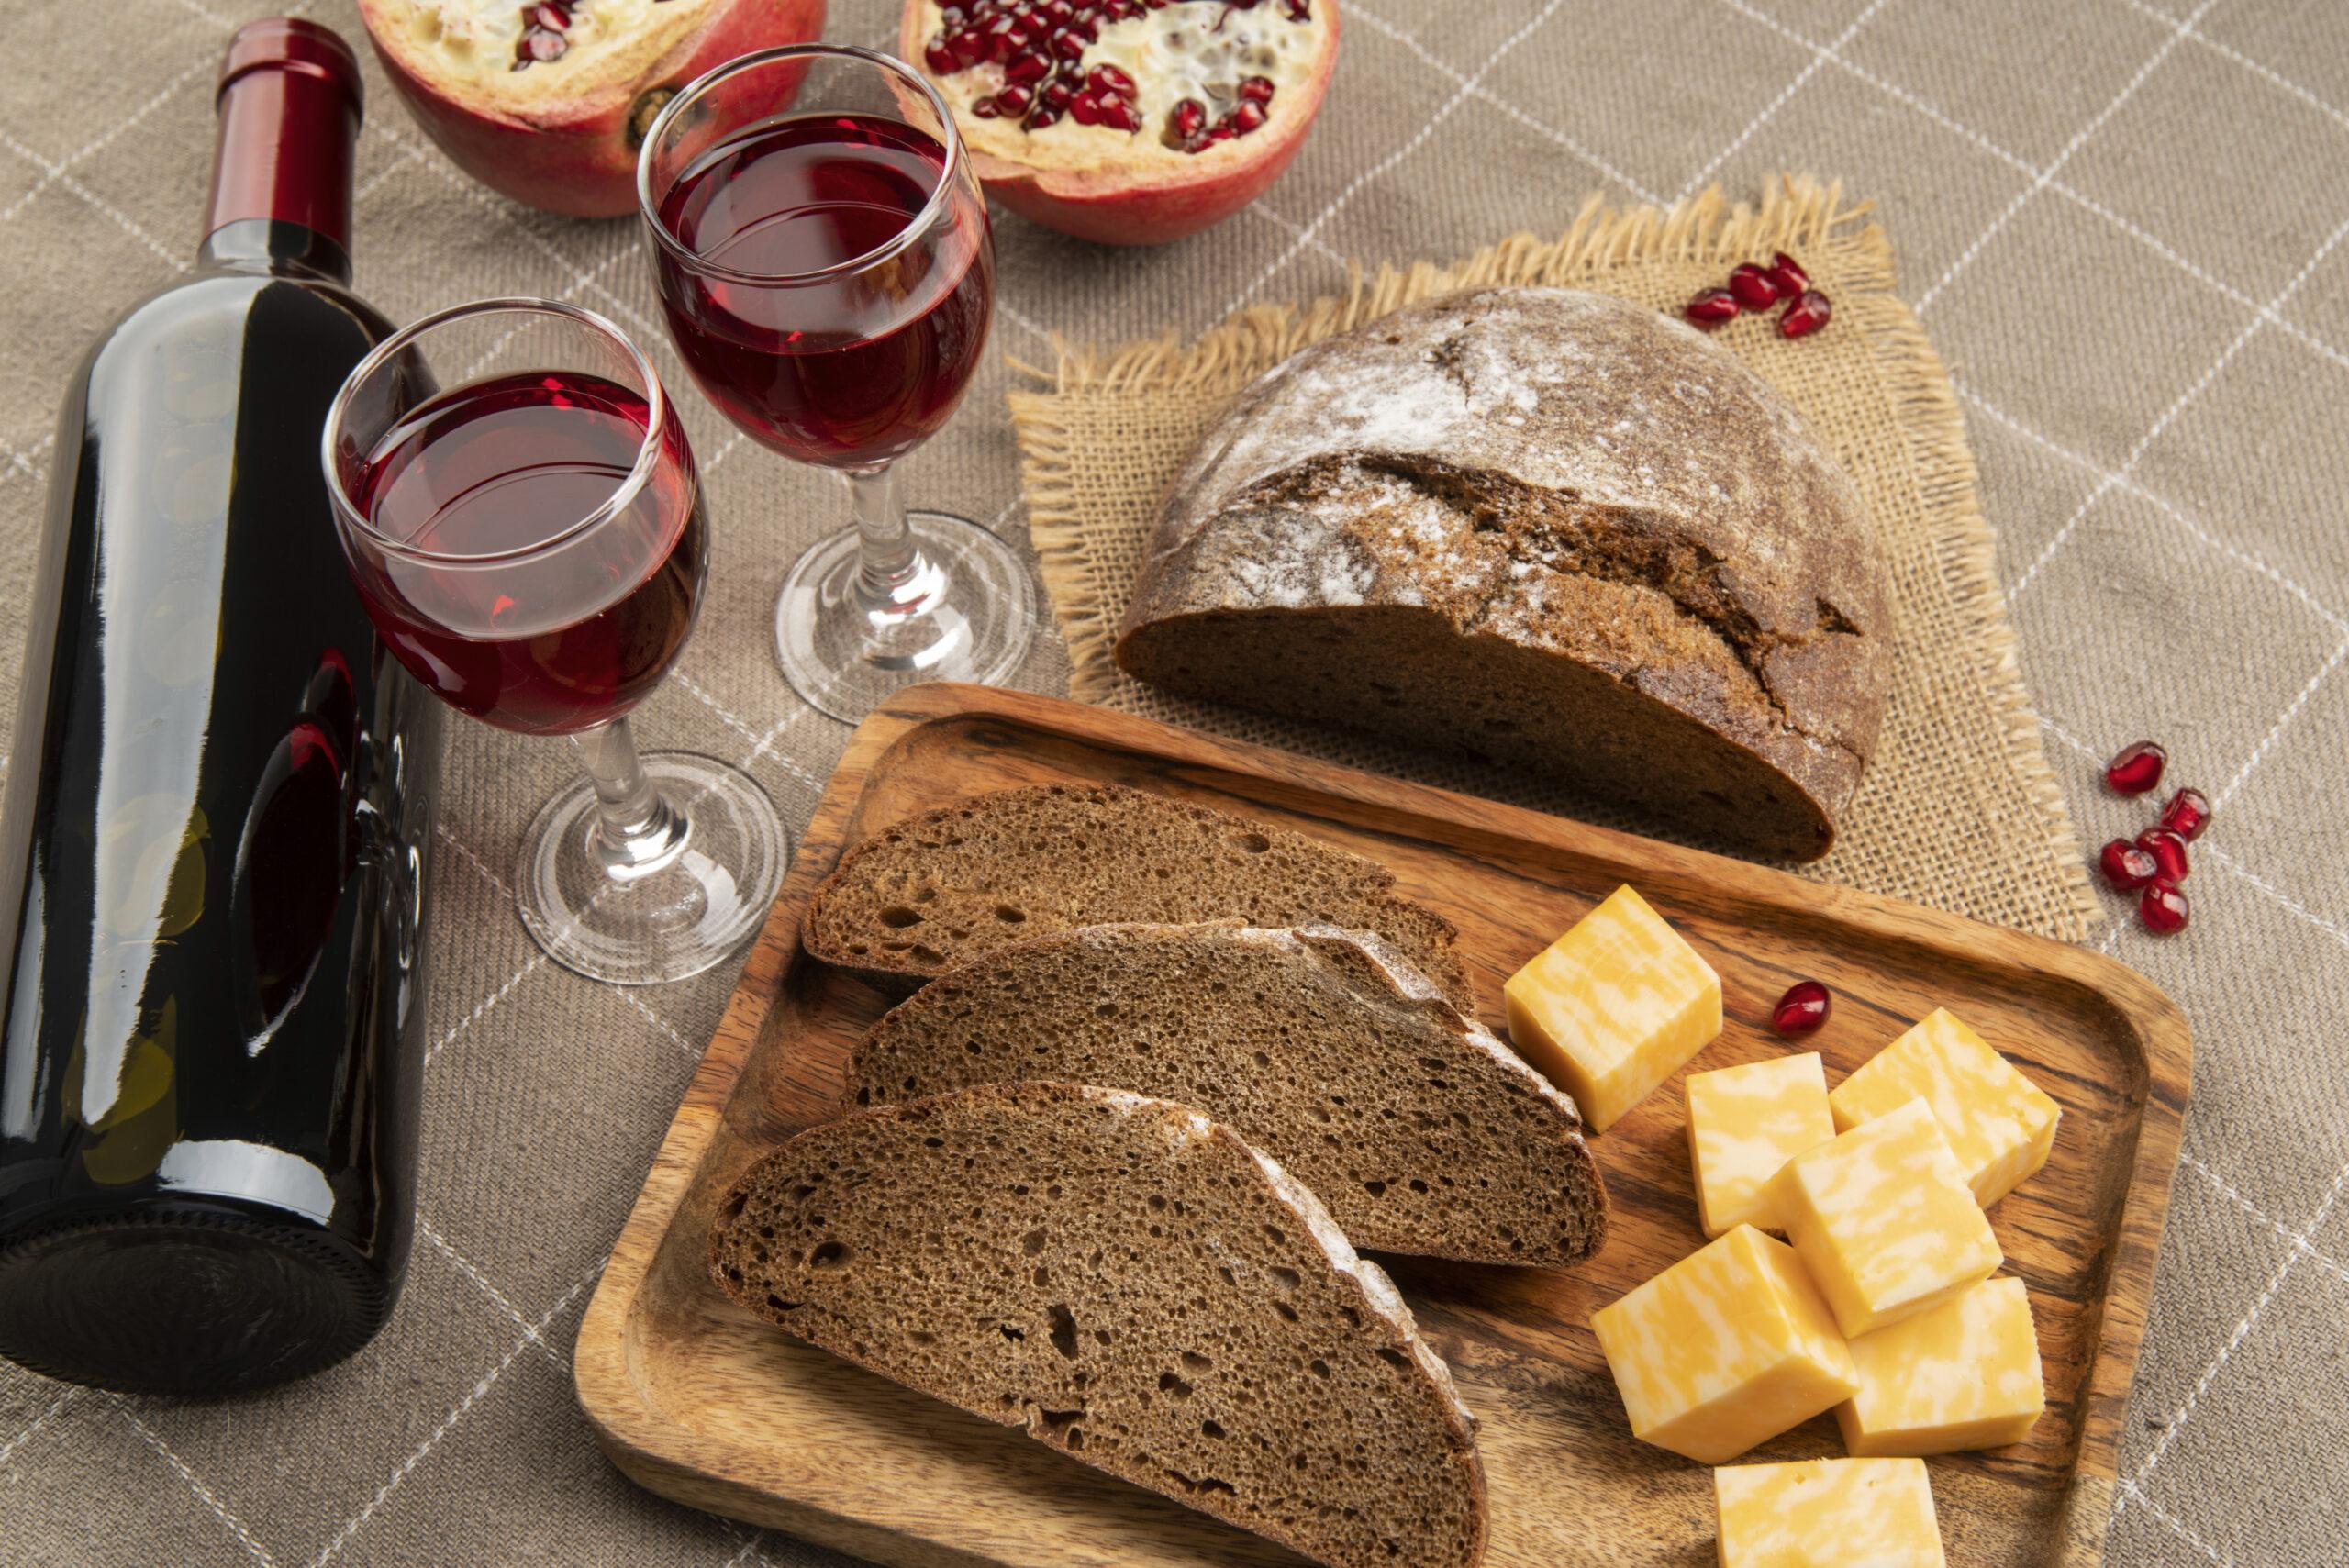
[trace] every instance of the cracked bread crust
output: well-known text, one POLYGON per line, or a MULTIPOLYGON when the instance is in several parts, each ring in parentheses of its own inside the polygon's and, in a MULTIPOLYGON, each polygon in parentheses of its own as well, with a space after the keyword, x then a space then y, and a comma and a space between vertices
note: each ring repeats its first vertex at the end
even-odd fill
POLYGON ((1487 1535, 1485 1482, 1469 1413, 1385 1273, 1357 1255, 1317 1199, 1272 1161, 1191 1107, 1109 1089, 1037 1082, 990 1085, 850 1116, 804 1131, 755 1165, 720 1206, 710 1239, 710 1268, 720 1287, 753 1314, 841 1357, 1337 1568, 1474 1568, 1487 1535))
POLYGON ((1889 674, 1890 584, 1857 495, 1785 400, 1732 357, 1684 325, 1624 301, 1563 289, 1502 289, 1406 309, 1304 350, 1243 392, 1171 486, 1120 630, 1116 656, 1129 674, 1185 695, 1351 724, 1431 745, 1528 763, 1761 851, 1805 860, 1824 853, 1876 742, 1889 674))

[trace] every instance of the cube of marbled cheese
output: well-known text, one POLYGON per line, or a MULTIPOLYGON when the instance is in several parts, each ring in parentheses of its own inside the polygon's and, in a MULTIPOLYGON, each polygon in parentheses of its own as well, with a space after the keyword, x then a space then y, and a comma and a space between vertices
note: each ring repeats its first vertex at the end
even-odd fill
POLYGON ((1850 1342, 1861 1388, 1836 1411, 1849 1453, 1857 1456, 1917 1456, 2006 1446, 2024 1440, 2045 1408, 2043 1369, 2026 1288, 2019 1278, 1988 1279, 1940 1306, 1850 1342))
POLYGON ((1512 1040, 1521 1055, 1575 1098, 1593 1132, 1607 1129, 1719 1034, 1722 1020, 1720 985, 1717 973, 1632 888, 1624 884, 1507 981, 1505 994, 1512 1040))
POLYGON ((1919 1022, 1844 1080, 1830 1095, 1836 1129, 1842 1132, 1887 1113, 1912 1098, 1924 1098, 1939 1119, 1979 1205, 1987 1208, 2046 1162, 2062 1112, 2056 1103, 1945 1007, 1919 1022))
POLYGON ((1791 1160, 1770 1184, 1771 1198, 1798 1254, 1831 1306, 1843 1335, 1855 1339, 1931 1308, 1987 1277, 2003 1260, 2000 1249, 1932 1113, 1922 1100, 1915 1100, 1791 1160))
POLYGON ((1598 1311, 1591 1319, 1637 1437, 1704 1463, 1720 1462, 1831 1407, 1856 1389, 1853 1365, 1829 1309, 1789 1247, 1742 1225, 1598 1311))
POLYGON ((1946 1568, 1925 1465, 1915 1458, 1850 1458, 1721 1468, 1714 1471, 1720 1568, 1946 1568))
POLYGON ((1743 1222, 1764 1229, 1782 1229, 1767 1196, 1767 1184, 1789 1159, 1835 1136, 1820 1055, 1810 1051, 1692 1074, 1685 1081, 1687 1129, 1702 1229, 1713 1238, 1743 1222))

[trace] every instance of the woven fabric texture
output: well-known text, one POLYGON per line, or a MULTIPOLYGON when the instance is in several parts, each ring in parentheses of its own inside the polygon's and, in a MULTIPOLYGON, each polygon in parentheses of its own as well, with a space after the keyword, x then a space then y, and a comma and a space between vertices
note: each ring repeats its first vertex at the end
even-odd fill
MULTIPOLYGON (((2341 802, 2349 696, 2349 21, 2335 0, 1341 0, 1346 32, 1337 83, 1297 161, 1253 207, 1202 236, 1159 250, 1104 250, 998 214, 1000 306, 987 363, 955 419, 906 466, 909 497, 1025 536, 1008 391, 1036 388, 1004 360, 1052 366, 1054 339, 1109 346, 1168 331, 1190 341, 1242 306, 1339 295, 1385 260, 1464 257, 1524 231, 1559 235, 1596 188, 1615 206, 1670 206, 1712 187, 1757 200, 1776 170, 1818 170, 1870 199, 1900 262, 1894 285, 1951 370, 2022 672, 2078 836, 2091 845, 2142 820, 2096 781, 2102 756, 2150 734, 2219 807, 2195 858, 2193 929, 2157 941, 2114 899, 2093 939, 2182 1002, 2197 1030, 2196 1091, 2130 1423, 2109 1561, 2131 1568, 2336 1568, 2349 1479, 2349 812, 2341 802)), ((656 1500, 618 1478, 596 1451, 572 1397, 567 1361, 579 1314, 734 976, 631 993, 584 983, 544 962, 514 917, 507 887, 518 831, 570 768, 562 747, 454 724, 428 917, 433 973, 417 1242, 400 1310, 377 1343, 342 1367, 280 1394, 214 1406, 106 1397, 0 1367, 0 1568, 351 1568, 373 1563, 837 1568, 832 1554, 656 1500)), ((124 306, 191 264, 212 139, 210 84, 229 27, 273 8, 263 0, 0 0, 0 576, 27 581, 41 534, 58 397, 77 357, 124 306)), ((637 724, 642 740, 746 761, 795 827, 806 820, 848 732, 791 697, 768 651, 770 607, 786 562, 845 515, 837 484, 749 447, 687 384, 666 342, 636 227, 556 219, 489 195, 423 139, 369 59, 356 223, 359 287, 395 320, 488 294, 551 293, 613 316, 648 348, 677 395, 709 486, 714 575, 696 640, 637 724)), ((832 0, 830 39, 888 47, 893 0, 832 0)), ((1019 684, 1065 691, 1070 662, 1048 628, 1019 684)), ((0 616, 0 682, 13 698, 25 627, 0 616)), ((353 0, 290 1, 357 40, 353 0)), ((1953 862, 1984 855, 1983 831, 1938 828, 1953 862)))
POLYGON ((1639 830, 1660 828, 1530 773, 1382 745, 1373 739, 1173 696, 1123 675, 1110 652, 1166 484, 1235 393, 1300 347, 1410 304, 1455 291, 1504 284, 1573 285, 1670 311, 1739 263, 1792 250, 1836 305, 1831 330, 1787 340, 1767 318, 1742 319, 1716 339, 1789 398, 1856 483, 1891 573, 1897 632, 1887 725, 1832 851, 1806 873, 2065 938, 2081 936, 2100 916, 2016 662, 1955 394, 1911 313, 1893 294, 1893 258, 1883 230, 1815 179, 1768 181, 1760 204, 1731 206, 1712 191, 1671 209, 1617 211, 1594 195, 1560 239, 1519 238, 1448 266, 1387 267, 1346 293, 1295 309, 1259 306, 1192 344, 1144 341, 1101 358, 1083 349, 1063 350, 1039 389, 1012 393, 1033 541, 1072 662, 1072 694, 1120 709, 1639 830), (1973 840, 1976 853, 1948 854, 1949 837, 1973 840))

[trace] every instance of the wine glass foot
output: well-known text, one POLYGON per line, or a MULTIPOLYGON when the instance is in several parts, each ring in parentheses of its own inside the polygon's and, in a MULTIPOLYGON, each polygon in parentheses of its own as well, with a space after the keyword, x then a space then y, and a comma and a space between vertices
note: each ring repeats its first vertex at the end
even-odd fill
POLYGON ((643 772, 688 824, 675 851, 615 873, 595 851, 599 801, 591 784, 583 779, 548 801, 525 833, 518 869, 517 903, 526 928, 554 962, 589 978, 619 984, 655 984, 697 974, 728 958, 763 924, 778 891, 790 852, 789 838, 766 795, 748 774, 716 760, 684 752, 648 752, 640 759, 643 772))
POLYGON ((1028 568, 1016 549, 974 522, 941 513, 916 511, 907 514, 918 562, 915 576, 885 602, 859 591, 860 539, 856 528, 844 529, 817 543, 796 562, 787 576, 775 613, 777 659, 790 685, 808 705, 833 717, 856 723, 903 686, 934 679, 1000 685, 1016 671, 1029 649, 1035 627, 1035 593, 1028 568))

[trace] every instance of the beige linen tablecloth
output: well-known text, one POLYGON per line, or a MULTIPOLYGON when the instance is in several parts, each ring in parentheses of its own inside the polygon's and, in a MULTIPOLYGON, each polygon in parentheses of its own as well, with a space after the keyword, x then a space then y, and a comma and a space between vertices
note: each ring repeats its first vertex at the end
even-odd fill
MULTIPOLYGON (((2081 838, 2093 844, 2138 817, 2099 792, 2095 760, 2138 735, 2158 736, 2220 808, 2196 859, 2194 929, 2164 944, 2115 918, 2097 940, 2178 996, 2198 1032, 2197 1091, 2124 1455, 2115 1564, 2335 1565, 2349 1558, 2341 1503, 2349 1494, 2349 813, 2341 805, 2349 677, 2349 23, 2338 0, 1361 0, 1348 5, 1341 80, 1297 165, 1254 209, 1180 247, 1109 253, 1004 218, 1000 349, 1042 361, 1052 334, 1106 345, 1170 327, 1194 335, 1241 304, 1330 293, 1354 261, 1464 253, 1524 228, 1557 232, 1588 192, 1663 204, 1713 183, 1745 195, 1772 170, 1815 169, 1876 198, 1902 264, 1901 288, 1956 375, 2028 679, 2081 838)), ((584 984, 542 962, 507 906, 508 846, 568 765, 562 749, 456 724, 430 914, 435 976, 417 1249, 400 1312, 371 1350, 296 1389, 227 1405, 120 1400, 0 1369, 0 1564, 834 1564, 830 1554, 651 1499, 605 1466, 571 1400, 567 1357, 578 1316, 732 976, 634 994, 584 984)), ((57 395, 74 359, 124 302, 187 264, 211 140, 208 85, 228 26, 266 7, 242 0, 0 0, 0 562, 22 582, 37 548, 57 395)), ((644 740, 746 759, 795 823, 807 815, 847 731, 792 700, 767 654, 767 612, 784 562, 841 515, 832 486, 744 444, 676 379, 714 501, 717 573, 696 642, 638 726, 644 740)), ((617 316, 672 369, 633 226, 564 222, 509 206, 466 181, 418 136, 370 67, 373 110, 360 149, 360 285, 395 319, 487 293, 554 293, 617 316)), ((948 432, 907 464, 913 497, 1022 532, 1003 367, 992 361, 948 432)), ((877 45, 894 35, 894 6, 835 0, 830 37, 877 45)), ((1067 663, 1048 635, 1020 681, 1061 690, 1067 663)), ((314 14, 357 38, 350 0, 321 0, 314 14)), ((18 667, 21 618, 5 618, 0 671, 18 667)))

